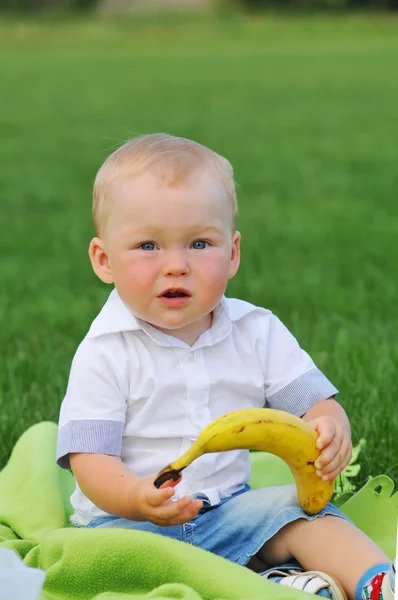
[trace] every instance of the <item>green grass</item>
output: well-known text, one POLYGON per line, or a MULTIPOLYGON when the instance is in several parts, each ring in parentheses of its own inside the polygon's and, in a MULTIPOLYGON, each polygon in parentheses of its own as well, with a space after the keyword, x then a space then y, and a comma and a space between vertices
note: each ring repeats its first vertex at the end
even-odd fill
POLYGON ((368 441, 359 482, 384 471, 398 483, 398 380, 397 207, 398 123, 398 21, 392 17, 365 16, 327 19, 318 17, 245 19, 169 23, 116 21, 0 24, 0 164, 1 211, 0 216, 1 283, 0 296, 0 466, 5 463, 18 437, 29 426, 44 419, 56 421, 74 351, 109 292, 92 274, 86 251, 92 231, 90 211, 92 181, 103 158, 122 141, 139 133, 164 131, 193 138, 226 155, 234 165, 239 194, 243 252, 241 268, 227 293, 270 308, 286 323, 341 392, 339 397, 352 422, 354 444, 363 436, 368 441))

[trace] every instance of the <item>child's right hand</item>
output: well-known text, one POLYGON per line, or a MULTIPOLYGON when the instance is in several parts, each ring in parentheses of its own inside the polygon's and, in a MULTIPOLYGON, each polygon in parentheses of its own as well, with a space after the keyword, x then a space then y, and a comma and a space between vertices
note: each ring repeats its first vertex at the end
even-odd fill
POLYGON ((135 484, 132 493, 132 503, 142 519, 164 527, 186 523, 196 516, 203 505, 202 500, 193 500, 190 496, 185 496, 176 501, 171 501, 172 497, 175 493, 173 488, 180 482, 181 478, 177 481, 166 481, 158 490, 154 485, 154 478, 139 479, 135 484))

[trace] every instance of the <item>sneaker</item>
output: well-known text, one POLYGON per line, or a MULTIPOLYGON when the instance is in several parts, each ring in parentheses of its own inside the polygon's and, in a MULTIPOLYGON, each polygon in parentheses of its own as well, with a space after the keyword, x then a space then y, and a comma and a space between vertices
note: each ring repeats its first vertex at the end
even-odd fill
POLYGON ((383 600, 394 600, 395 585, 396 563, 396 558, 391 567, 390 571, 386 573, 381 583, 381 595, 383 600))
POLYGON ((326 573, 318 571, 306 571, 295 569, 287 569, 283 570, 271 569, 262 574, 262 576, 278 584, 283 585, 309 593, 328 598, 331 600, 347 600, 346 594, 338 581, 326 573))

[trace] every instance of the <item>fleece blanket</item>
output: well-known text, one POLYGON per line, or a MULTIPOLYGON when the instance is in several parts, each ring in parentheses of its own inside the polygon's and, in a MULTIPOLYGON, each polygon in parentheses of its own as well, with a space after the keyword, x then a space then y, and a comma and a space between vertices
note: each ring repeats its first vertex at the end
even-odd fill
MULTIPOLYGON (((268 582, 249 570, 198 548, 151 533, 122 530, 75 529, 68 522, 72 511, 69 501, 74 485, 72 474, 56 467, 54 458, 57 432, 56 423, 42 422, 28 429, 17 442, 8 463, 0 473, 0 548, 12 549, 26 566, 44 570, 45 577, 40 600, 235 600, 291 599, 306 600, 307 594, 268 582)), ((387 476, 379 476, 371 480, 358 492, 347 499, 340 508, 393 558, 395 552, 398 505, 398 494, 393 492, 393 483, 387 476)), ((262 453, 252 453, 253 474, 252 481, 253 486, 287 483, 291 481, 290 471, 277 469, 279 480, 273 480, 266 462, 276 457, 262 453)))

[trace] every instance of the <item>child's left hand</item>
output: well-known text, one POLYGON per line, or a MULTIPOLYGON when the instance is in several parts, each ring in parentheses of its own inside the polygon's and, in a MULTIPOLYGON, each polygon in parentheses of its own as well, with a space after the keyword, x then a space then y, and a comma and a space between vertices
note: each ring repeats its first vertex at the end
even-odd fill
POLYGON ((331 416, 325 415, 313 419, 307 422, 319 433, 316 445, 321 451, 320 455, 314 464, 317 469, 317 475, 326 481, 335 479, 347 465, 351 459, 352 451, 352 446, 350 433, 338 420, 331 416))

